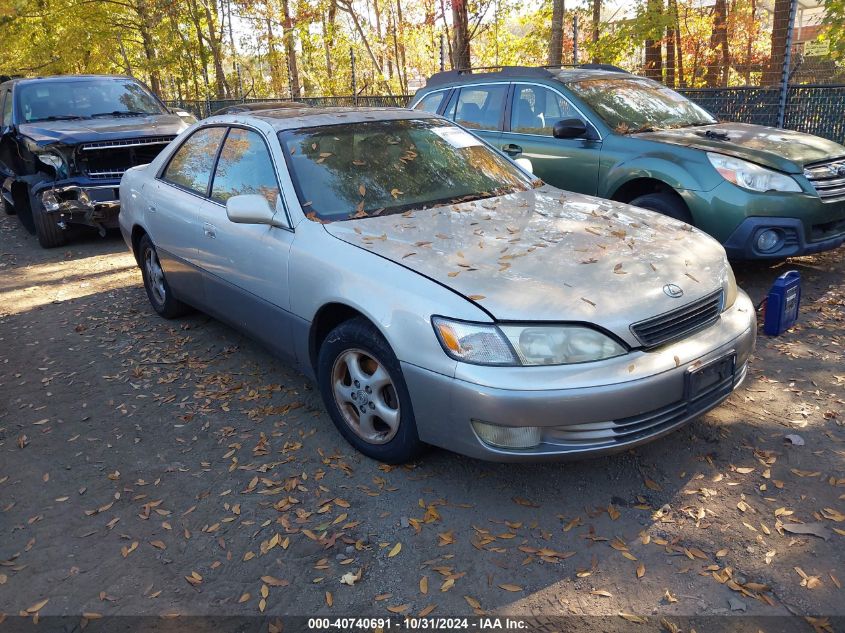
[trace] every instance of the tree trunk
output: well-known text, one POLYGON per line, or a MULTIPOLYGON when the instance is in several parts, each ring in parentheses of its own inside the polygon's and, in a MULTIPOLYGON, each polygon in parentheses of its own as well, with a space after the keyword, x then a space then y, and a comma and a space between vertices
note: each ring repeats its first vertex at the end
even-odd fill
MULTIPOLYGON (((678 79, 678 85, 681 87, 686 87, 686 81, 684 73, 684 63, 681 32, 680 25, 680 20, 676 0, 671 0, 674 10, 674 19, 675 47, 677 58, 677 65, 676 67, 678 79)), ((686 12, 687 8, 685 7, 684 11, 686 12)))
POLYGON ((750 0, 750 13, 748 23, 748 29, 747 33, 745 73, 744 72, 745 81, 745 85, 751 85, 752 51, 753 43, 756 37, 757 32, 756 15, 756 0, 750 0))
MULTIPOLYGON (((204 42, 201 24, 197 6, 195 0, 190 0, 190 17, 195 29, 197 43, 201 64, 201 70, 204 83, 204 90, 207 91, 209 86, 208 63, 208 52, 204 42)), ((205 93, 203 97, 208 96, 205 93)))
POLYGON ((770 86, 780 85, 785 55, 791 0, 775 0, 771 41, 770 62, 763 78, 763 85, 770 86))
POLYGON ((564 0, 553 0, 552 9, 551 37, 549 48, 549 65, 553 66, 562 64, 563 52, 563 30, 564 8, 564 0))
POLYGON ((591 39, 593 46, 593 50, 592 63, 599 63, 600 59, 598 54, 597 47, 600 35, 600 25, 602 4, 601 0, 592 0, 592 22, 591 27, 592 31, 591 35, 591 39))
POLYGON ((398 43, 395 35, 394 43, 398 46, 397 63, 402 72, 400 72, 401 84, 403 93, 408 93, 407 67, 406 62, 404 30, 404 25, 402 13, 401 0, 396 0, 396 14, 398 37, 398 43))
POLYGON ((655 25, 661 23, 661 17, 663 13, 663 7, 662 0, 648 0, 647 5, 647 10, 650 20, 651 37, 647 38, 645 42, 645 76, 661 82, 663 78, 662 49, 662 29, 655 25))
POLYGON ((336 10, 336 5, 331 1, 325 14, 321 13, 323 34, 323 42, 325 54, 327 76, 330 80, 333 77, 332 50, 334 43, 334 34, 336 10))
POLYGON ((729 54, 727 40, 727 9, 726 0, 715 0, 713 12, 713 29, 711 33, 710 44, 711 59, 705 77, 707 87, 726 86, 729 69, 729 54))
POLYGON ((134 7, 139 18, 141 39, 145 57, 149 65, 150 87, 155 94, 161 95, 161 85, 160 72, 156 66, 157 56, 152 33, 153 25, 153 19, 150 13, 146 0, 139 0, 134 7))
POLYGON ((290 15, 289 0, 282 0, 282 5, 284 21, 284 40, 286 52, 290 82, 291 97, 295 99, 300 97, 301 93, 299 75, 294 42, 293 25, 290 15))
POLYGON ((453 58, 452 60, 453 68, 458 69, 471 68, 471 56, 468 25, 468 16, 466 0, 452 0, 452 8, 453 28, 452 33, 453 39, 452 52, 453 58))
POLYGON ((217 11, 216 0, 205 0, 203 1, 208 31, 208 35, 206 39, 211 50, 215 74, 216 98, 220 99, 230 96, 230 91, 223 67, 222 58, 222 48, 221 44, 223 36, 223 31, 222 24, 218 35, 216 26, 219 16, 217 11))
POLYGON ((274 97, 279 97, 282 93, 282 82, 278 72, 278 63, 275 45, 275 37, 273 32, 270 17, 266 18, 266 25, 268 44, 268 58, 272 92, 274 97))

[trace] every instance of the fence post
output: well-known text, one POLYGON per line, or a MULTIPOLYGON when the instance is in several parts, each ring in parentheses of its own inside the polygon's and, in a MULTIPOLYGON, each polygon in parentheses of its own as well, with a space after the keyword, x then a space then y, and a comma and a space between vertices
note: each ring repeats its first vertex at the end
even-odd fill
POLYGON ((782 71, 778 111, 778 121, 777 125, 780 129, 784 126, 789 85, 791 62, 791 51, 794 26, 797 8, 797 0, 790 0, 789 14, 782 71))
POLYGON ((357 88, 356 75, 356 70, 354 49, 350 47, 351 80, 351 84, 353 99, 353 103, 356 107, 358 104, 357 88))
POLYGON ((573 64, 577 65, 578 63, 579 50, 578 49, 578 34, 579 28, 578 17, 578 13, 576 12, 573 17, 573 64))
POLYGON ((439 64, 439 71, 444 73, 446 62, 446 45, 445 34, 441 33, 440 38, 439 64))

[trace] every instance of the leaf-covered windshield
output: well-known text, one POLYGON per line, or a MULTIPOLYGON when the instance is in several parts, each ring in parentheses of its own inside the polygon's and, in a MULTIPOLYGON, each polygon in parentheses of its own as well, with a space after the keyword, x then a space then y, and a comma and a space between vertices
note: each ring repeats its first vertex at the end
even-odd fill
POLYGON ((150 114, 162 114, 164 110, 154 96, 140 84, 130 79, 110 78, 92 78, 90 79, 58 80, 41 81, 21 84, 17 89, 19 108, 24 121, 28 122, 53 120, 82 119, 101 117, 140 116, 150 114))
POLYGON ((569 88, 584 101, 612 128, 619 133, 632 133, 655 130, 713 124, 717 121, 702 108, 678 93, 652 80, 634 77, 603 77, 576 81, 568 84, 569 88))
POLYGON ((283 132, 279 135, 295 188, 303 209, 310 218, 331 221, 393 213, 526 190, 533 186, 532 179, 465 130, 440 119, 378 121, 306 128, 283 132))

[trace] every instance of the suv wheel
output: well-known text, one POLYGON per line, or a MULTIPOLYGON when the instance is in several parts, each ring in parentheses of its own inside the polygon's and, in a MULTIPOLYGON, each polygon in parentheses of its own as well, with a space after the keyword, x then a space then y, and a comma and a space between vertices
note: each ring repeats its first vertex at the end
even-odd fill
POLYGON ((144 234, 139 243, 138 249, 144 286, 149 300, 155 311, 161 316, 168 319, 175 318, 189 312, 189 307, 174 297, 161 266, 156 250, 149 237, 144 234))
POLYGON ((346 440, 361 453, 385 463, 398 464, 410 461, 421 453, 423 445, 419 440, 409 394, 402 375, 399 363, 389 345, 377 330, 364 318, 355 318, 341 324, 329 333, 319 351, 317 372, 319 385, 324 402, 335 425, 346 440))
POLYGON ((652 193, 640 196, 629 202, 630 205, 636 206, 657 212, 688 224, 694 225, 693 219, 688 209, 683 201, 677 194, 665 192, 659 193, 652 193))
POLYGON ((31 218, 39 244, 46 249, 54 248, 62 246, 66 243, 66 238, 64 230, 59 227, 54 217, 47 213, 40 199, 35 196, 31 195, 30 200, 31 218))

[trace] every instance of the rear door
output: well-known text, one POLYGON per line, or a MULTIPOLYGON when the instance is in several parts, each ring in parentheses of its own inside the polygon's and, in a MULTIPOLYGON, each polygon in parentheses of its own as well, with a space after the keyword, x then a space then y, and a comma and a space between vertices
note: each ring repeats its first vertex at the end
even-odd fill
POLYGON ((494 83, 464 86, 454 92, 444 115, 457 123, 473 132, 495 147, 498 147, 504 120, 505 107, 509 84, 505 83, 494 83))
POLYGON ((204 302, 203 286, 198 268, 198 251, 200 238, 199 209, 209 204, 207 197, 214 163, 227 128, 220 126, 200 128, 191 134, 174 153, 156 180, 145 185, 143 190, 146 225, 170 284, 176 294, 189 303, 201 306, 204 302))
POLYGON ((288 283, 288 260, 294 233, 291 229, 259 224, 242 224, 229 221, 226 210, 226 201, 233 196, 247 194, 262 194, 277 211, 277 219, 282 220, 289 226, 277 176, 277 169, 269 143, 279 144, 274 137, 267 137, 258 129, 234 126, 229 129, 216 165, 208 204, 199 208, 200 242, 198 252, 199 264, 203 270, 207 311, 256 337, 277 353, 292 358, 290 301, 288 283))
POLYGON ((600 157, 602 142, 588 120, 561 93, 541 84, 516 83, 512 93, 508 120, 501 136, 501 150, 513 157, 525 157, 532 161, 534 174, 550 184, 566 190, 595 195, 597 190, 600 157), (554 124, 565 119, 580 119, 586 123, 592 138, 557 139, 553 135, 554 124))

